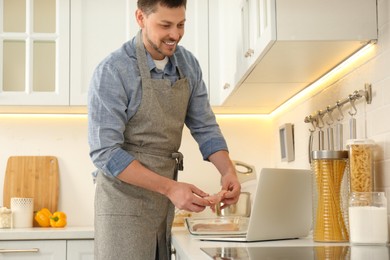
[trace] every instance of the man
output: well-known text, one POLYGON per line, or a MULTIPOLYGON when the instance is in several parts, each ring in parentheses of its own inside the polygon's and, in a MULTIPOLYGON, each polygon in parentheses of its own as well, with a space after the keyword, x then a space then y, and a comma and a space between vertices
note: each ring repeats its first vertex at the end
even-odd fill
POLYGON ((89 92, 89 138, 91 158, 98 169, 96 174, 95 217, 95 259, 151 259, 170 259, 170 235, 174 212, 174 207, 198 213, 213 204, 205 198, 209 194, 190 184, 177 182, 177 171, 182 169, 182 155, 179 151, 184 123, 188 127, 198 144, 204 159, 212 162, 221 174, 221 189, 228 191, 223 193, 222 202, 226 205, 237 203, 240 191, 240 186, 232 163, 229 157, 226 144, 208 102, 207 92, 199 65, 194 56, 178 44, 184 33, 186 0, 139 0, 136 19, 141 29, 137 36, 109 56, 99 65, 94 73, 89 92))

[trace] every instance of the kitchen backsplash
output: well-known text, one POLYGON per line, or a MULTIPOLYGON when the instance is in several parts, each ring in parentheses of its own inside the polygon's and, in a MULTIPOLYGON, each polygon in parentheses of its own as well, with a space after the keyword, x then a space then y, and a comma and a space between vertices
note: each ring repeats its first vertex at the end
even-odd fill
MULTIPOLYGON (((60 185, 59 208, 68 214, 68 222, 70 226, 88 226, 93 225, 94 186, 91 174, 94 168, 88 156, 87 129, 87 121, 86 116, 30 116, 0 115, 0 181, 0 205, 2 205, 3 197, 3 181, 8 157, 14 155, 52 155, 58 157, 60 176, 60 185)), ((218 117, 218 122, 228 141, 232 159, 248 162, 258 168, 266 166, 272 166, 272 155, 269 151, 274 143, 270 140, 272 123, 269 119, 263 119, 255 117, 218 117)), ((219 188, 219 175, 211 163, 203 161, 197 145, 186 128, 184 132, 181 150, 184 155, 184 171, 179 173, 179 180, 192 183, 207 192, 212 193, 217 192, 219 188)))

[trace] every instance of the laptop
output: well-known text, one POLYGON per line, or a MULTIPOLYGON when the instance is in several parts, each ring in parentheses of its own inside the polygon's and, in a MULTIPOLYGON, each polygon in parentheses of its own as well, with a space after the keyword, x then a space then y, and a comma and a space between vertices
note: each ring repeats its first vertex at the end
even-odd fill
MULTIPOLYGON (((193 236, 202 240, 245 242, 265 241, 270 240, 292 239, 304 237, 308 236, 312 225, 312 176, 310 170, 298 169, 263 168, 260 173, 257 184, 250 216, 248 219, 242 218, 243 223, 239 224, 239 229, 234 231, 223 230, 214 232, 194 232, 191 227, 195 222, 191 223, 191 218, 187 219, 186 224, 190 232, 193 236)), ((215 221, 224 221, 224 219, 215 217, 215 221)))

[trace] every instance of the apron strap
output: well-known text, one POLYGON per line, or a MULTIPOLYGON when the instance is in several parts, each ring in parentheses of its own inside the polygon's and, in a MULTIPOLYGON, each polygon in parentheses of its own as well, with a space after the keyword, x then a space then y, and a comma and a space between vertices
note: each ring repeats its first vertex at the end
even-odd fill
POLYGON ((179 67, 176 67, 178 72, 179 76, 180 79, 184 79, 185 77, 185 76, 182 72, 179 67))
POLYGON ((184 165, 183 154, 179 152, 174 152, 176 153, 172 153, 172 158, 176 160, 175 168, 174 173, 174 180, 177 180, 178 178, 178 171, 183 171, 184 169, 184 165))
POLYGON ((140 70, 141 78, 146 78, 150 79, 151 77, 150 71, 148 66, 147 64, 147 60, 145 50, 146 52, 144 45, 143 46, 142 34, 142 30, 139 30, 139 31, 136 37, 136 53, 138 62, 138 66, 140 70))
POLYGON ((123 147, 125 150, 143 153, 170 158, 175 160, 176 162, 174 172, 174 179, 177 180, 178 171, 183 171, 184 169, 184 157, 182 153, 178 151, 174 152, 166 151, 158 149, 150 149, 143 147, 142 147, 128 143, 124 143, 123 147))

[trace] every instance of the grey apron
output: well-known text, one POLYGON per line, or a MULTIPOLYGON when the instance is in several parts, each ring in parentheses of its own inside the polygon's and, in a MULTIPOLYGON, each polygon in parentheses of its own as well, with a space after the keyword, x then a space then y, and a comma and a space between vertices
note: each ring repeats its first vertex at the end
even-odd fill
MULTIPOLYGON (((140 260, 170 259, 170 236, 174 212, 174 206, 168 198, 158 193, 146 190, 136 186, 124 183, 118 179, 99 173, 97 179, 95 202, 95 259, 140 260)), ((142 99, 136 114, 128 121, 124 135, 125 141, 123 148, 129 152, 146 167, 162 176, 172 179, 177 179, 177 172, 182 166, 182 155, 178 152, 181 142, 182 134, 189 98, 189 89, 188 82, 179 70, 180 79, 172 85, 169 79, 152 79, 150 73, 140 30, 136 38, 137 44, 136 50, 138 63, 142 80, 142 99)))

